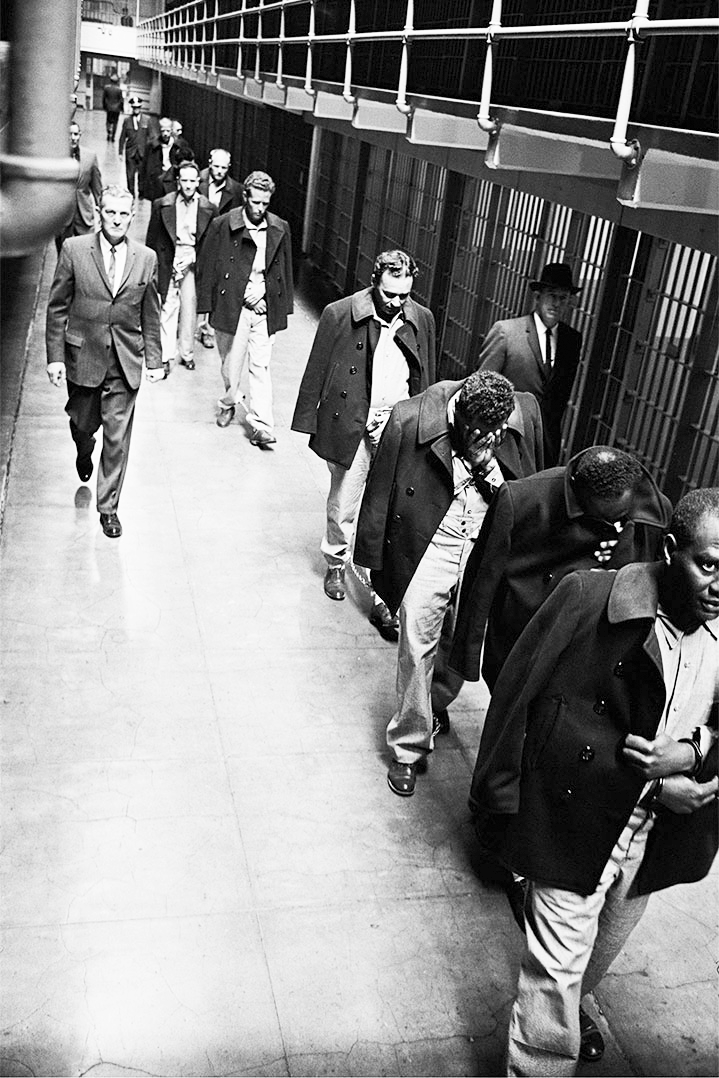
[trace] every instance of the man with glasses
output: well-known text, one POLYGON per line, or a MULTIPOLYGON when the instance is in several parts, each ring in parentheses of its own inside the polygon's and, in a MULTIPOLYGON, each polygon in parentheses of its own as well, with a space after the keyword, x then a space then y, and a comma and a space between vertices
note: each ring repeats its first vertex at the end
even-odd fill
POLYGON ((550 263, 544 267, 539 280, 531 281, 529 286, 535 297, 533 313, 520 318, 498 321, 489 330, 484 340, 478 363, 479 370, 495 370, 505 375, 519 391, 533 393, 539 402, 542 413, 545 443, 545 465, 550 467, 558 463, 561 440, 561 424, 577 371, 582 342, 582 335, 564 322, 569 299, 581 290, 573 284, 570 267, 565 263, 550 263))
MULTIPOLYGON (((423 391, 435 381, 435 321, 431 312, 410 296, 418 271, 413 258, 402 250, 388 250, 376 257, 369 287, 328 305, 321 315, 292 420, 292 430, 310 434, 310 448, 327 462, 330 474, 325 533, 320 546, 327 564, 324 580, 325 595, 334 600, 344 600, 346 565, 350 559, 356 518, 372 458, 393 405, 423 391)), ((397 640, 397 621, 374 594, 370 619, 385 639, 397 640)))
POLYGON ((397 672, 398 707, 387 728, 387 740, 392 756, 387 778, 391 790, 400 797, 413 795, 417 772, 424 767, 437 735, 449 732, 448 704, 455 699, 463 682, 447 669, 456 596, 467 560, 494 492, 508 479, 529 475, 542 465, 542 427, 538 404, 531 394, 515 394, 510 381, 495 372, 476 372, 463 382, 441 381, 415 398, 399 402, 392 411, 369 475, 359 515, 354 558, 371 570, 372 583, 392 613, 399 609, 399 642, 397 672))

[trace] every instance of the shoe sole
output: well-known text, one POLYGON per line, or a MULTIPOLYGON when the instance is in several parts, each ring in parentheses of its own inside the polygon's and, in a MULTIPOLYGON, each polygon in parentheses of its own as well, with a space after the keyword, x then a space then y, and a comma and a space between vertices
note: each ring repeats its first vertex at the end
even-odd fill
POLYGON ((325 595, 330 599, 334 601, 344 601, 345 597, 345 594, 340 595, 328 593, 325 589, 325 595))
POLYGON ((392 783, 388 775, 387 780, 388 785, 392 792, 399 796, 404 797, 409 797, 414 795, 416 789, 408 790, 400 790, 392 784, 392 783))

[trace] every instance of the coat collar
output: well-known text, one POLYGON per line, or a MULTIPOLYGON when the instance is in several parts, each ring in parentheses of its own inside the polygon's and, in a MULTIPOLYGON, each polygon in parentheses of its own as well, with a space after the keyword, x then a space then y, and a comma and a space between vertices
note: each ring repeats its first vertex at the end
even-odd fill
MULTIPOLYGON (((670 507, 662 497, 654 480, 645 467, 640 464, 642 473, 635 495, 631 518, 634 524, 657 526, 664 528, 668 527, 670 520, 670 507)), ((576 497, 572 482, 579 460, 586 450, 582 450, 567 462, 564 477, 564 493, 567 516, 571 521, 583 516, 583 510, 576 497)))
MULTIPOLYGON (((374 317, 376 313, 372 299, 372 289, 370 287, 353 294, 351 298, 351 306, 352 322, 357 323, 368 320, 374 317)), ((405 303, 403 309, 405 322, 411 324, 416 331, 419 327, 418 304, 410 297, 405 303)))

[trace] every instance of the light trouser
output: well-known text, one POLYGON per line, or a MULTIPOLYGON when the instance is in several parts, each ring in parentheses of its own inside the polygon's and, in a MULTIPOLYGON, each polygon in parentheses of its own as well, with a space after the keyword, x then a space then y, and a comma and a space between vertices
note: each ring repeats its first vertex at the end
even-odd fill
POLYGON ((259 314, 243 306, 235 335, 215 330, 216 341, 222 364, 221 371, 226 393, 218 402, 220 408, 225 410, 237 406, 242 400, 240 383, 246 359, 248 364, 249 405, 247 419, 254 429, 272 434, 274 430, 272 385, 271 381, 270 364, 274 335, 268 335, 266 315, 259 314))
POLYGON ((196 319, 196 291, 194 267, 190 265, 178 285, 173 279, 170 283, 167 295, 163 303, 161 313, 161 341, 163 362, 169 362, 175 359, 179 351, 179 359, 184 362, 192 361, 194 353, 194 338, 196 319))
POLYGON ((518 992, 510 1019, 507 1072, 511 1076, 571 1076, 575 1074, 580 1045, 579 1007, 582 996, 596 987, 621 949, 646 908, 648 896, 636 894, 635 879, 642 860, 653 817, 637 807, 615 846, 594 892, 588 896, 530 882, 525 906, 526 946, 519 973, 518 992))
POLYGON ((394 757, 401 763, 415 764, 433 750, 433 710, 443 710, 456 698, 463 684, 462 678, 447 666, 455 623, 457 598, 465 565, 473 546, 473 540, 446 534, 440 529, 435 534, 412 577, 399 609, 400 625, 396 684, 398 707, 387 728, 386 739, 394 757))
POLYGON ((103 435, 101 457, 97 475, 97 510, 101 513, 117 512, 128 460, 137 390, 130 388, 121 369, 113 346, 107 372, 99 387, 80 386, 67 380, 68 400, 65 410, 70 418, 70 429, 79 454, 91 454, 95 443, 94 435, 102 425, 103 435))
POLYGON ((349 559, 353 544, 356 520, 374 450, 370 437, 365 431, 349 468, 327 461, 331 479, 326 508, 326 530, 321 543, 321 551, 330 567, 343 566, 349 559))

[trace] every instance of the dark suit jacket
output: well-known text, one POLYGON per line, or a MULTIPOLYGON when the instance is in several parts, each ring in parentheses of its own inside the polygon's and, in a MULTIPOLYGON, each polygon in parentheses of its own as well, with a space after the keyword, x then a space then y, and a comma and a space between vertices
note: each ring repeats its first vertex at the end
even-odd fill
MULTIPOLYGON (((329 304, 322 313, 300 388, 291 426, 293 430, 310 434, 310 448, 322 458, 349 468, 364 433, 369 412, 372 374, 372 357, 379 335, 371 289, 367 288, 352 295, 329 304)), ((405 323, 394 336, 409 365, 409 392, 412 397, 436 381, 435 337, 435 320, 430 310, 409 299, 404 306, 405 323)))
POLYGON ((109 113, 120 113, 123 111, 124 103, 123 91, 120 85, 116 83, 107 83, 103 88, 102 109, 109 113))
POLYGON ((163 170, 163 162, 162 145, 159 134, 149 136, 147 141, 143 165, 143 183, 144 197, 152 201, 176 190, 177 186, 174 168, 180 158, 184 160, 192 159, 193 152, 188 142, 182 137, 172 140, 170 150, 170 166, 167 170, 163 170))
MULTIPOLYGON (((222 192, 218 209, 218 214, 221 215, 227 212, 231 209, 242 206, 242 199, 243 185, 232 178, 228 175, 225 181, 225 187, 222 192)), ((209 182, 209 168, 203 170, 200 174, 200 183, 199 190, 202 195, 208 198, 209 182)))
MULTIPOLYGON (((563 467, 546 470, 529 479, 510 482, 499 490, 491 505, 465 569, 450 664, 468 680, 478 680, 480 656, 484 640, 483 675, 491 690, 503 663, 526 624, 564 576, 576 569, 600 568, 593 555, 600 541, 617 537, 613 527, 586 518, 570 483, 581 453, 563 467)), ((631 520, 624 529, 609 561, 601 567, 613 570, 633 561, 652 561, 659 556, 663 536, 671 517, 671 506, 646 469, 635 496, 631 520)))
POLYGON ((94 209, 99 203, 103 185, 97 157, 93 151, 80 147, 79 171, 76 183, 76 191, 75 204, 59 239, 86 234, 93 231, 95 222, 94 209))
MULTIPOLYGON (((527 626, 497 680, 485 722, 472 784, 471 801, 478 810, 501 820, 498 854, 514 871, 545 884, 589 895, 595 888, 607 860, 642 791, 645 779, 621 760, 621 749, 627 732, 653 739, 666 701, 661 658, 654 628, 662 563, 629 565, 616 572, 575 572, 566 577, 527 626)), ((713 803, 691 815, 660 813, 652 831, 637 882, 640 893, 702 878, 710 868, 717 846, 717 812, 713 803)), ((705 761, 704 782, 716 768, 716 744, 705 761)), ((696 631, 717 634, 716 622, 696 631)))
MULTIPOLYGON (((257 247, 245 226, 242 208, 235 208, 218 217, 212 224, 198 266, 198 312, 211 312, 210 322, 215 329, 232 334, 236 332, 243 304, 243 300, 257 247)), ((288 316, 293 310, 293 283, 291 237, 289 226, 285 220, 269 212, 266 216, 267 228, 265 276, 267 311, 267 331, 271 335, 287 327, 288 316)))
POLYGON ((143 161, 147 147, 147 143, 150 136, 149 122, 146 115, 139 115, 138 120, 138 127, 135 131, 133 115, 124 118, 120 134, 118 148, 120 155, 125 151, 126 158, 132 158, 139 162, 143 161))
POLYGON ((137 390, 140 383, 143 359, 149 369, 162 367, 160 336, 160 304, 157 289, 157 259, 155 254, 142 244, 129 239, 124 277, 114 298, 106 273, 98 234, 67 239, 61 250, 48 302, 46 328, 47 362, 65 362, 67 379, 78 385, 91 387, 100 385, 107 370, 110 348, 114 345, 120 365, 130 387, 137 390))
POLYGON ((545 443, 545 462, 547 467, 557 464, 561 442, 561 424, 577 371, 582 343, 581 334, 566 324, 559 323, 557 333, 557 347, 551 374, 547 370, 542 358, 534 315, 529 315, 519 318, 496 322, 490 329, 484 341, 477 369, 498 371, 508 378, 517 390, 533 393, 539 402, 543 419, 545 443))
MULTIPOLYGON (((146 245, 157 253, 158 261, 158 286, 162 302, 166 299, 172 275, 172 270, 176 244, 176 212, 175 207, 179 192, 175 192, 153 202, 146 238, 146 245)), ((196 250, 196 262, 200 257, 210 224, 217 214, 217 210, 207 199, 200 195, 197 215, 196 250)))
MULTIPOLYGON (((421 395, 396 403, 384 431, 369 474, 359 515, 353 556, 356 563, 371 568, 372 584, 394 614, 420 562, 454 497, 454 482, 447 405, 452 396, 462 388, 463 381, 442 381, 431 386, 421 395)), ((530 475, 542 465, 543 455, 541 418, 536 400, 531 394, 517 394, 506 437, 496 451, 496 457, 505 478, 512 479, 530 475)))

